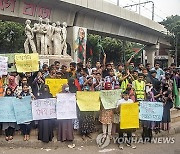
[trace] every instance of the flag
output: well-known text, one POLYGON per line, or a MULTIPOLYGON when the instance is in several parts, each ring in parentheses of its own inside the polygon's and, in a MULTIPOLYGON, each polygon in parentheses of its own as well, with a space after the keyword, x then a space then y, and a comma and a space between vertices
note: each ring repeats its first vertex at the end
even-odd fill
POLYGON ((91 47, 89 52, 90 54, 90 56, 93 56, 93 51, 91 47))
POLYGON ((180 108, 180 99, 178 90, 177 86, 176 81, 174 78, 173 86, 173 90, 175 97, 175 108, 180 108))

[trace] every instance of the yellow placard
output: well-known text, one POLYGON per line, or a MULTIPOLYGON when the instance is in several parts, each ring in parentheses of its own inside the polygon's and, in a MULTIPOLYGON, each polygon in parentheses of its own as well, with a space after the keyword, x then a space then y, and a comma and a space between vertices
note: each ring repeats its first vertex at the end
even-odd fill
POLYGON ((136 128, 139 128, 139 103, 131 103, 129 104, 121 104, 120 109, 120 129, 136 128))
POLYGON ((63 85, 68 83, 68 80, 66 79, 47 79, 49 78, 45 79, 45 85, 46 83, 49 87, 50 89, 50 93, 54 96, 53 97, 57 96, 55 95, 59 93, 62 92, 62 87, 63 85))
POLYGON ((100 109, 100 92, 89 92, 81 91, 77 91, 77 103, 79 107, 80 111, 99 111, 100 109))
POLYGON ((39 55, 36 53, 32 53, 34 54, 19 54, 15 55, 15 65, 16 63, 17 72, 35 72, 39 70, 39 55))

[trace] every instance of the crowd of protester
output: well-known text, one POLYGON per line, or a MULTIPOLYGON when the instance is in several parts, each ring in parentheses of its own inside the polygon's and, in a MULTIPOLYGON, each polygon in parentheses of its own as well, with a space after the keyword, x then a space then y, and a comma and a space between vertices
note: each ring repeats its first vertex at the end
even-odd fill
MULTIPOLYGON (((44 64, 38 72, 22 73, 13 72, 5 76, 0 77, 0 95, 3 97, 16 97, 20 99, 25 96, 30 96, 34 99, 52 98, 49 88, 45 83, 45 78, 60 79, 68 79, 68 84, 63 86, 62 93, 76 93, 76 91, 96 91, 107 90, 122 89, 122 99, 117 102, 117 109, 112 109, 106 110, 101 105, 101 109, 98 113, 92 112, 82 112, 78 109, 78 119, 74 120, 43 120, 30 122, 18 125, 15 123, 1 123, 2 130, 5 132, 5 138, 7 141, 13 139, 13 135, 16 130, 20 129, 24 137, 24 141, 29 140, 30 138, 30 131, 34 128, 38 127, 38 139, 44 142, 52 141, 54 136, 53 131, 56 127, 58 129, 57 134, 58 141, 73 141, 74 137, 73 132, 74 129, 78 129, 83 140, 87 137, 91 138, 91 135, 96 129, 97 124, 102 124, 102 131, 104 136, 108 135, 111 139, 115 133, 119 133, 119 137, 122 137, 124 132, 126 132, 128 138, 132 138, 132 134, 135 130, 130 129, 128 130, 123 130, 119 129, 119 108, 122 103, 131 103, 144 100, 154 102, 163 102, 164 106, 163 117, 161 122, 145 121, 140 121, 143 129, 142 138, 152 138, 153 132, 158 133, 161 131, 166 131, 170 129, 170 110, 173 106, 173 80, 175 80, 178 88, 180 88, 180 71, 176 69, 176 65, 172 63, 169 68, 162 69, 157 61, 153 68, 149 62, 146 65, 140 64, 136 67, 132 60, 133 56, 124 64, 114 65, 113 61, 106 62, 106 55, 104 54, 103 62, 97 61, 96 62, 94 67, 92 67, 92 63, 89 59, 84 67, 82 63, 71 62, 69 66, 61 65, 60 62, 56 61, 50 66, 44 64)), ((134 148, 131 144, 131 140, 125 144, 134 148)), ((119 148, 123 149, 122 144, 119 148)))

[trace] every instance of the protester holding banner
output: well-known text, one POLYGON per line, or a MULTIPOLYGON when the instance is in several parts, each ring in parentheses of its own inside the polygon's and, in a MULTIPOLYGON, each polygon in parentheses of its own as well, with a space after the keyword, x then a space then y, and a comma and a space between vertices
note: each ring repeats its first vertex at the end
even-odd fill
MULTIPOLYGON (((142 137, 144 144, 146 141, 151 142, 152 136, 153 138, 152 130, 156 129, 157 131, 158 129, 158 123, 156 123, 153 121, 141 120, 141 124, 143 128, 142 137)), ((156 95, 155 96, 153 92, 152 89, 149 89, 149 91, 147 91, 147 95, 146 100, 153 103, 154 101, 155 103, 155 97, 156 99, 158 94, 156 95)))
MULTIPOLYGON (((5 138, 6 141, 12 140, 13 138, 14 133, 16 124, 15 122, 4 122, 2 128, 3 131, 4 129, 6 137, 5 138)), ((12 89, 8 87, 9 88, 6 88, 5 96, 3 97, 10 97, 14 96, 12 89)))
MULTIPOLYGON (((114 110, 112 109, 106 109, 102 106, 101 108, 99 120, 102 123, 103 137, 106 137, 107 133, 108 133, 109 138, 112 139, 112 126, 114 118, 114 110)), ((105 90, 112 90, 116 88, 117 84, 118 83, 117 78, 114 77, 114 73, 113 69, 110 69, 108 73, 109 73, 108 76, 105 77, 105 90)))
MULTIPOLYGON (((54 136, 53 131, 54 125, 55 127, 54 122, 54 120, 52 119, 42 119, 44 120, 39 120, 38 123, 38 140, 42 140, 41 141, 46 143, 51 142, 54 136)), ((37 97, 37 99, 42 99, 51 98, 53 97, 51 93, 50 92, 48 85, 43 85, 41 88, 40 96, 37 97)))
MULTIPOLYGON (((82 111, 81 110, 79 119, 79 123, 80 129, 79 127, 80 133, 82 136, 82 138, 84 141, 86 136, 90 138, 92 138, 90 132, 91 134, 94 130, 95 126, 94 116, 94 112, 90 111, 85 111, 87 112, 82 111)), ((87 80, 84 82, 83 87, 84 91, 94 91, 94 87, 92 77, 87 77, 87 80)), ((90 101, 89 103, 91 103, 90 101)))
MULTIPOLYGON (((124 140, 125 140, 123 136, 123 133, 127 133, 127 140, 126 145, 132 147, 134 150, 136 147, 136 146, 131 144, 132 134, 133 130, 131 129, 121 129, 119 125, 119 142, 120 140, 122 144, 124 140)), ((129 95, 128 91, 124 91, 123 94, 123 98, 119 100, 118 99, 117 106, 117 111, 120 111, 121 104, 126 104, 133 103, 133 100, 129 99, 129 95)), ((123 145, 121 144, 119 144, 119 147, 122 151, 123 149, 123 145)), ((121 124, 121 121, 120 122, 121 124)))
MULTIPOLYGON (((31 122, 25 122, 27 123, 20 124, 20 128, 22 132, 22 133, 24 136, 24 141, 28 141, 30 138, 31 124, 31 122)), ((29 96, 33 96, 32 92, 31 94, 30 92, 29 85, 25 84, 22 86, 22 91, 18 97, 19 99, 23 99, 23 97, 29 96)))
MULTIPOLYGON (((58 120, 58 133, 57 140, 62 142, 67 141, 72 141, 74 140, 73 127, 73 123, 72 119, 67 118, 69 119, 64 119, 58 120)), ((62 88, 62 94, 65 93, 70 93, 70 90, 69 92, 70 85, 64 84, 62 88)), ((60 103, 66 103, 64 102, 57 102, 60 103)), ((77 91, 73 91, 74 93, 77 91)))

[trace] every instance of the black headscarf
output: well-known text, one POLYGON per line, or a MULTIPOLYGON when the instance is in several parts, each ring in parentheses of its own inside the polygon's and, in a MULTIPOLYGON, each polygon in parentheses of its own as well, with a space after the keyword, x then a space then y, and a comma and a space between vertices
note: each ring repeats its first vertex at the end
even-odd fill
POLYGON ((44 85, 42 86, 40 92, 41 90, 41 95, 38 97, 41 99, 48 98, 52 98, 53 97, 51 93, 50 92, 49 86, 48 85, 44 85), (48 90, 45 90, 46 89, 48 90))
POLYGON ((73 78, 69 78, 68 83, 69 87, 69 91, 72 93, 76 93, 77 89, 77 87, 75 85, 75 80, 73 78))

